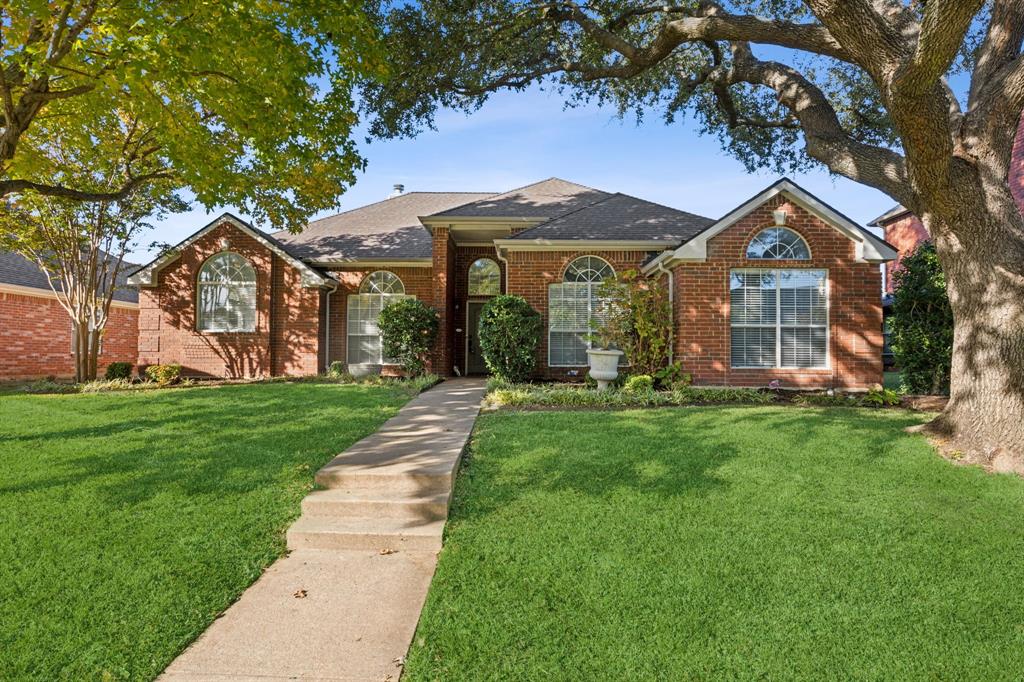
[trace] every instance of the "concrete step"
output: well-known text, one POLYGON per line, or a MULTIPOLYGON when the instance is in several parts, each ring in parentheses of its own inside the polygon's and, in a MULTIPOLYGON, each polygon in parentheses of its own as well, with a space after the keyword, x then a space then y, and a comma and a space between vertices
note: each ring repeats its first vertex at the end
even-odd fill
POLYGON ((445 493, 421 496, 411 495, 387 494, 391 491, 371 491, 355 489, 327 489, 314 491, 302 500, 303 514, 314 516, 391 518, 423 521, 442 520, 447 517, 449 495, 445 493))
POLYGON ((422 497, 449 493, 452 487, 454 477, 452 473, 443 473, 408 471, 389 471, 382 468, 377 470, 339 465, 329 465, 320 469, 315 476, 315 481, 318 486, 325 489, 338 489, 352 491, 366 491, 369 495, 381 496, 388 494, 396 496, 413 496, 422 497))
POLYGON ((287 545, 290 550, 308 549, 413 550, 429 550, 436 551, 441 549, 444 520, 420 521, 386 518, 310 516, 303 515, 287 530, 287 545))

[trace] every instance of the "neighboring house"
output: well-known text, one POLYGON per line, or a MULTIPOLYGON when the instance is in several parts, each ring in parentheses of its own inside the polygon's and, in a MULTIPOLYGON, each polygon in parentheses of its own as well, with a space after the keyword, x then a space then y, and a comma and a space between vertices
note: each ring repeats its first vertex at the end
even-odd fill
POLYGON ((863 388, 882 381, 880 264, 896 256, 892 247, 789 180, 780 180, 717 221, 619 193, 611 193, 553 178, 502 194, 411 192, 311 223, 303 232, 266 234, 228 213, 213 221, 169 252, 138 270, 130 280, 140 286, 139 364, 176 362, 193 376, 312 375, 336 360, 352 365, 383 363, 376 317, 388 300, 411 295, 434 306, 442 321, 431 368, 442 375, 485 373, 476 333, 478 315, 487 299, 497 293, 520 294, 543 315, 544 331, 537 359, 537 378, 579 378, 586 373, 588 337, 599 281, 613 273, 636 269, 666 285, 673 302, 674 356, 699 384, 761 386, 778 379, 784 386, 863 388))
MULTIPOLYGON (((49 285, 47 275, 31 261, 16 253, 0 251, 0 381, 46 377, 69 378, 75 375, 72 323, 65 309, 61 306, 49 285)), ((118 278, 122 287, 115 291, 108 322, 102 338, 98 362, 100 374, 110 362, 119 361, 135 362, 137 354, 138 326, 138 292, 127 285, 126 274, 118 278)), ((136 266, 125 263, 122 272, 127 273, 136 266)))

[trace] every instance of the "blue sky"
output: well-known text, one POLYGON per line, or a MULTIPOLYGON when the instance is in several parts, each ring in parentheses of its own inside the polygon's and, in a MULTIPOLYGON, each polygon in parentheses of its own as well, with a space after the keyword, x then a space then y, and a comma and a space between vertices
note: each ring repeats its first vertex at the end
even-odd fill
MULTIPOLYGON (((427 131, 414 139, 371 142, 360 147, 369 164, 356 183, 340 200, 337 209, 322 216, 357 207, 386 198, 395 183, 403 183, 408 191, 502 191, 554 176, 610 191, 626 193, 713 218, 719 218, 778 178, 768 173, 749 175, 740 163, 721 151, 714 137, 700 136, 687 120, 666 126, 658 116, 650 116, 639 127, 633 118, 619 119, 613 109, 594 106, 565 110, 558 94, 533 90, 523 93, 502 93, 492 98, 482 109, 468 117, 458 112, 444 112, 437 117, 437 131, 427 131)), ((891 207, 894 202, 881 192, 821 171, 792 176, 798 183, 862 224, 891 207)), ((228 205, 207 211, 198 205, 192 212, 171 216, 140 241, 146 246, 153 241, 177 243, 226 209, 248 218, 242 211, 228 205)), ((129 256, 136 262, 147 262, 152 254, 143 245, 129 256)))

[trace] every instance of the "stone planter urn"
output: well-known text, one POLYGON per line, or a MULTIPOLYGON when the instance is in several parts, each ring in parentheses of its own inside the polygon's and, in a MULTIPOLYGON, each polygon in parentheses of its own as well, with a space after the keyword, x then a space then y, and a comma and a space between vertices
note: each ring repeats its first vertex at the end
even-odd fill
POLYGON ((364 364, 352 364, 348 365, 348 371, 354 378, 363 378, 371 376, 377 376, 381 374, 382 370, 382 364, 377 364, 366 363, 364 364))
POLYGON ((590 369, 589 374, 598 383, 598 390, 607 390, 609 383, 617 379, 619 362, 624 353, 620 350, 592 348, 587 351, 590 369))

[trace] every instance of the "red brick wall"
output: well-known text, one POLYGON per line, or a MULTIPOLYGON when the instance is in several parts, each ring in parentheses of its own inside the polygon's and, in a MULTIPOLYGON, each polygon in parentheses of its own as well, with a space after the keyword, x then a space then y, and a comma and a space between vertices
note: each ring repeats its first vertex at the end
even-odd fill
POLYGON ((680 264, 674 268, 675 357, 693 377, 695 383, 709 385, 762 386, 777 378, 784 387, 820 387, 865 388, 882 381, 882 314, 880 296, 880 273, 877 264, 855 262, 854 243, 834 229, 780 195, 767 202, 734 225, 709 241, 707 262, 680 264), (784 267, 828 269, 830 369, 812 370, 768 370, 732 369, 730 360, 729 271, 741 267, 784 267), (752 261, 745 258, 747 242, 761 229, 773 224, 771 212, 780 206, 788 212, 787 226, 801 234, 810 246, 811 261, 752 261))
POLYGON ((912 214, 905 214, 904 216, 884 226, 885 239, 897 249, 899 253, 896 260, 885 264, 885 291, 891 293, 894 288, 893 274, 900 265, 903 257, 911 252, 922 242, 929 238, 929 234, 919 219, 912 214))
POLYGON ((440 322, 436 356, 433 370, 441 376, 451 376, 454 360, 452 350, 455 325, 454 305, 455 301, 455 289, 452 277, 455 269, 455 246, 448 227, 436 227, 433 233, 433 252, 432 256, 434 283, 433 305, 439 314, 440 322))
MULTIPOLYGON (((0 292, 0 380, 31 379, 46 377, 70 378, 74 376, 74 358, 72 350, 70 317, 57 301, 44 292, 39 296, 0 292)), ((137 332, 138 312, 136 308, 112 306, 98 360, 100 377, 110 362, 135 362, 137 357, 137 332)))
POLYGON ((315 374, 319 368, 319 290, 301 288, 298 272, 258 241, 226 223, 215 228, 186 248, 178 259, 158 273, 158 286, 140 290, 139 364, 181 363, 184 375, 215 377, 259 377, 274 374, 315 374), (230 240, 229 250, 248 259, 257 273, 257 310, 255 331, 250 333, 212 333, 196 331, 196 280, 202 264, 210 257, 220 252, 222 237, 230 240))
MULTIPOLYGON (((390 271, 402 280, 407 295, 411 295, 431 306, 434 302, 434 280, 432 267, 381 267, 377 268, 356 267, 352 268, 336 268, 329 274, 339 282, 338 290, 330 294, 329 310, 330 342, 326 360, 327 366, 333 361, 347 362, 347 296, 353 294, 357 294, 361 283, 368 274, 378 270, 390 271)), ((385 368, 385 373, 395 373, 394 368, 385 368)))
POLYGON ((541 339, 537 362, 537 376, 541 378, 582 380, 586 373, 586 368, 548 367, 547 331, 548 327, 547 305, 548 301, 548 285, 562 281, 565 267, 577 257, 587 255, 599 256, 607 261, 619 273, 631 269, 638 269, 650 256, 652 252, 640 251, 517 251, 508 253, 509 270, 508 279, 508 293, 522 295, 533 308, 541 312, 543 321, 541 339))

